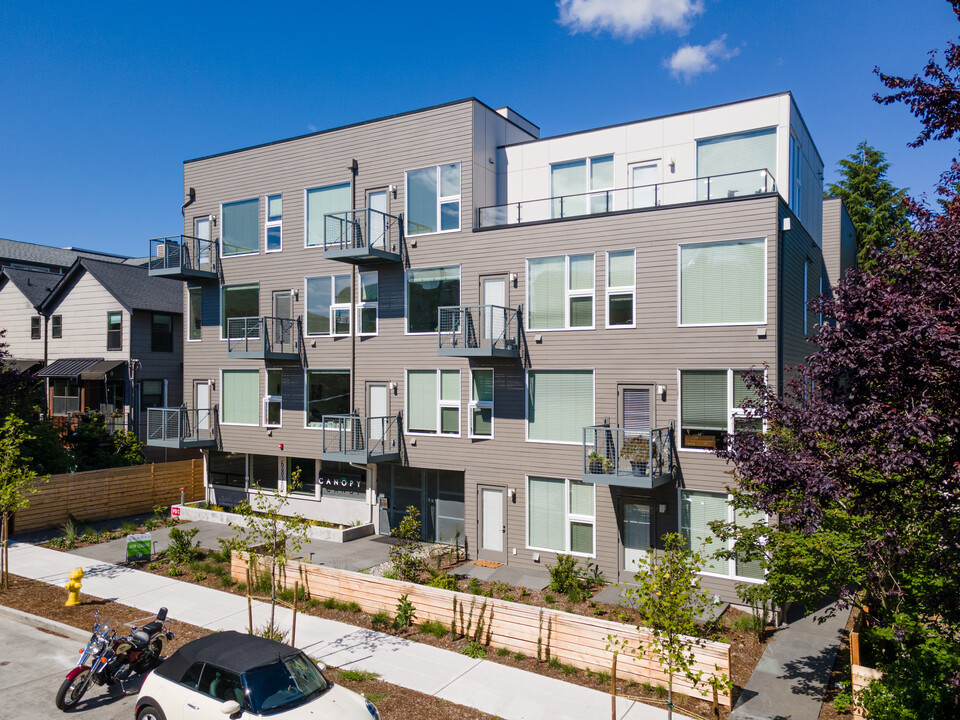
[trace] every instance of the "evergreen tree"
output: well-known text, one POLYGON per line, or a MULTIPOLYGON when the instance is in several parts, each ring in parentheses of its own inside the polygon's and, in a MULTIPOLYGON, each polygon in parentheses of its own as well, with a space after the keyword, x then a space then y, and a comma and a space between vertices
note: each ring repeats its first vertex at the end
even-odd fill
POLYGON ((858 144, 856 152, 838 162, 842 179, 837 183, 828 185, 828 194, 841 197, 851 217, 857 233, 858 266, 868 270, 873 266, 872 251, 882 251, 890 247, 897 237, 910 229, 906 207, 903 202, 907 195, 907 189, 899 189, 886 179, 886 173, 890 166, 883 153, 870 145, 864 140, 858 144))

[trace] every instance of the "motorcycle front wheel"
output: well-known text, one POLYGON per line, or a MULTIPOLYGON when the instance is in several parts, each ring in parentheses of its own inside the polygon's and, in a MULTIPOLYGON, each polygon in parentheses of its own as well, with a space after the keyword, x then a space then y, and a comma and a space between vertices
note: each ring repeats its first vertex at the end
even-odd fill
POLYGON ((91 674, 88 668, 71 679, 68 678, 64 680, 59 689, 55 701, 57 708, 63 711, 67 711, 76 705, 82 697, 89 685, 91 678, 91 674))

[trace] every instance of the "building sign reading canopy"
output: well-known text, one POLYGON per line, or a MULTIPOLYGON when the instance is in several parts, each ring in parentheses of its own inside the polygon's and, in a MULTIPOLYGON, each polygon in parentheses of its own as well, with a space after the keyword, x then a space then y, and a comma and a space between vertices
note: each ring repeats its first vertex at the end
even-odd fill
POLYGON ((317 481, 323 495, 349 497, 360 499, 365 498, 367 483, 365 476, 359 474, 326 472, 321 470, 317 481))

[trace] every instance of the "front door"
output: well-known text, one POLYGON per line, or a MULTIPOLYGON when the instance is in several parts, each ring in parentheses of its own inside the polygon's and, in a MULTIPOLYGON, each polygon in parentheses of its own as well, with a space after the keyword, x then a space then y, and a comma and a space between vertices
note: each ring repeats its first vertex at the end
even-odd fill
POLYGON ((506 562, 506 494, 505 488, 481 485, 478 488, 478 501, 480 510, 478 514, 479 527, 478 536, 480 540, 478 558, 500 562, 506 562))
POLYGON ((657 196, 658 166, 656 162, 631 166, 632 208, 652 207, 660 201, 657 196))
POLYGON ((620 582, 632 582, 641 562, 645 562, 651 552, 652 526, 652 503, 645 501, 624 500, 622 504, 621 523, 622 558, 620 574, 620 582))
POLYGON ((196 238, 201 241, 197 245, 197 263, 199 269, 209 270, 211 262, 210 229, 210 217, 206 216, 195 219, 194 233, 196 238))
POLYGON ((483 278, 481 282, 481 301, 484 306, 484 316, 482 320, 482 346, 504 347, 505 316, 503 311, 498 309, 507 306, 507 296, 506 277, 499 277, 483 278))
POLYGON ((369 438, 368 451, 383 452, 387 449, 383 447, 384 440, 387 436, 387 426, 389 422, 388 395, 388 389, 386 384, 370 384, 367 388, 367 412, 369 419, 369 438))
POLYGON ((197 430, 210 430, 210 390, 208 382, 198 382, 195 386, 195 408, 197 411, 197 430))
POLYGON ((293 345, 294 328, 292 296, 290 291, 279 291, 273 293, 273 316, 278 319, 274 322, 272 342, 276 351, 283 352, 290 352, 293 345))
POLYGON ((368 224, 368 236, 370 246, 376 248, 383 250, 389 250, 385 246, 385 235, 386 227, 384 215, 388 212, 388 206, 387 191, 382 190, 378 191, 371 191, 368 195, 368 206, 370 210, 368 224))

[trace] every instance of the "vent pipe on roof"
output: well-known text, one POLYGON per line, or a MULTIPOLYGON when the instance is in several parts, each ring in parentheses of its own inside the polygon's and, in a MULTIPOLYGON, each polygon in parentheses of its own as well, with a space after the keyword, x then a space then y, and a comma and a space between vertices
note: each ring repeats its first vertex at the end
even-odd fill
POLYGON ((190 187, 188 191, 188 198, 186 202, 181 206, 181 212, 182 216, 185 216, 185 209, 190 205, 195 202, 196 198, 196 192, 194 188, 190 187))

